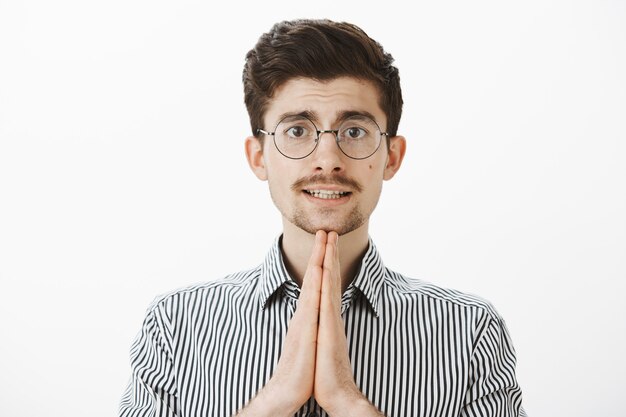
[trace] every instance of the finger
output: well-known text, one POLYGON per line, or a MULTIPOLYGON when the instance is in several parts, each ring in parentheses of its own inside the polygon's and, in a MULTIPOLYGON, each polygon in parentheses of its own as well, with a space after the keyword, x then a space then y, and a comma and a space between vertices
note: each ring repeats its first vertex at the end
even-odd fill
POLYGON ((337 244, 338 242, 338 236, 336 232, 330 232, 328 235, 324 259, 322 285, 322 297, 321 304, 328 303, 328 307, 333 311, 339 312, 341 303, 341 282, 340 269, 337 244))
POLYGON ((328 236, 327 240, 330 241, 333 246, 333 255, 332 260, 334 264, 334 270, 337 272, 336 276, 338 279, 340 275, 339 262, 339 250, 338 246, 339 242, 338 241, 339 237, 337 233, 335 232, 330 232, 328 236))
POLYGON ((338 238, 336 232, 328 232, 327 239, 324 256, 323 263, 324 268, 333 271, 337 265, 336 266, 337 244, 338 238))
POLYGON ((318 231, 315 236, 314 245, 305 274, 303 278, 299 304, 310 313, 315 312, 311 317, 311 321, 314 320, 317 324, 317 314, 319 311, 320 296, 322 281, 322 268, 325 251, 326 241, 327 237, 325 231, 318 231))
POLYGON ((325 244, 326 246, 328 236, 326 232, 322 230, 318 230, 315 236, 313 251, 309 260, 308 267, 315 266, 322 266, 325 253, 325 244))
POLYGON ((315 277, 320 275, 324 257, 327 238, 326 232, 320 230, 316 233, 312 252, 303 278, 302 289, 303 292, 317 288, 319 292, 320 279, 315 279, 315 277))
POLYGON ((336 301, 340 301, 342 286, 339 261, 338 248, 338 234, 335 232, 330 232, 327 241, 327 250, 325 256, 325 260, 331 272, 331 278, 332 286, 331 284, 332 295, 336 301))

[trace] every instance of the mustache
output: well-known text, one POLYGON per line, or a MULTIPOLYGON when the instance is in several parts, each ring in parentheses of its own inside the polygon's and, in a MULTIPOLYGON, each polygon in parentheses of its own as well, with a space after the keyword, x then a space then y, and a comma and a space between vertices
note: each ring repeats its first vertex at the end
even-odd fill
POLYGON ((310 176, 301 178, 296 181, 290 186, 293 191, 299 191, 303 189, 308 185, 313 184, 332 184, 337 185, 346 186, 357 192, 362 192, 362 186, 354 179, 343 176, 328 176, 321 174, 317 174, 310 176))

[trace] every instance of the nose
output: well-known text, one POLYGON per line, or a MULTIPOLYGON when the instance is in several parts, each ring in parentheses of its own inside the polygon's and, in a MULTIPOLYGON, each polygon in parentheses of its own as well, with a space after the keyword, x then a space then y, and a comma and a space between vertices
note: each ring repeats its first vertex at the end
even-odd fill
POLYGON ((316 171, 329 172, 341 172, 344 168, 344 156, 337 143, 337 133, 333 130, 323 130, 325 131, 320 131, 317 146, 312 155, 312 162, 315 166, 316 171))

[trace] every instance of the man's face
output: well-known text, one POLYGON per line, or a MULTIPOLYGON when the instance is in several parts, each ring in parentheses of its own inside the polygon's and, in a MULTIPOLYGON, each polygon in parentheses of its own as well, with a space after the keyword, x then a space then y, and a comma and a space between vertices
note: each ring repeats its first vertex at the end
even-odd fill
MULTIPOLYGON (((272 199, 286 221, 313 235, 317 230, 335 231, 341 236, 366 225, 378 201, 381 192, 383 179, 390 179, 399 167, 399 162, 390 168, 387 144, 384 136, 377 151, 367 159, 359 160, 351 159, 340 151, 334 133, 322 133, 315 151, 305 158, 296 160, 285 157, 276 149, 272 136, 266 136, 262 148, 255 158, 247 145, 248 156, 251 166, 259 178, 268 180, 272 199)), ((352 78, 344 77, 324 82, 301 78, 288 81, 277 90, 265 115, 263 128, 271 132, 284 115, 307 112, 319 130, 336 129, 341 122, 342 113, 354 112, 373 116, 382 132, 386 131, 387 123, 386 118, 378 103, 379 93, 373 84, 352 78)), ((404 152, 404 139, 397 137, 391 139, 394 144, 400 138, 402 142, 402 156, 404 152)), ((391 155, 392 161, 397 162, 397 155, 391 155)))

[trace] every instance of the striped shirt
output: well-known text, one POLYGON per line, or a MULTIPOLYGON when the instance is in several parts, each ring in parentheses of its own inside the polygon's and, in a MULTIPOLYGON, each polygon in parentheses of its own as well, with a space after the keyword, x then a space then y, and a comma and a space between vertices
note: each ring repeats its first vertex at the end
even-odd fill
MULTIPOLYGON (((491 305, 482 299, 406 277, 384 267, 378 252, 371 240, 358 273, 342 296, 342 312, 355 381, 365 396, 387 416, 453 417, 466 416, 525 416, 515 373, 515 352, 504 322, 491 305)), ((279 359, 288 324, 295 311, 300 290, 286 271, 278 237, 261 266, 254 269, 158 297, 148 309, 144 323, 131 348, 132 377, 120 403, 120 416, 194 416, 228 417, 236 414, 269 380, 279 359)), ((328 416, 312 397, 295 415, 300 416, 328 416)))

